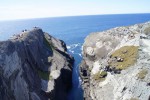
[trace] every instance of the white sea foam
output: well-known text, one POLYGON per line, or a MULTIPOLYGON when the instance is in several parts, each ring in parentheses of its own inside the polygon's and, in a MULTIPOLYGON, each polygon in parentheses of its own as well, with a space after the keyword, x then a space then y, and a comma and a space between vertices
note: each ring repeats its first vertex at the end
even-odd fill
POLYGON ((72 47, 68 46, 67 45, 67 49, 70 49, 72 47))
POLYGON ((70 52, 74 54, 74 51, 70 50, 70 52))
POLYGON ((82 56, 79 52, 79 56, 82 57, 82 56))
POLYGON ((79 81, 78 89, 79 87, 80 89, 82 81, 80 77, 78 77, 79 81))
POLYGON ((81 47, 82 45, 82 43, 78 43, 76 44, 72 44, 67 46, 68 49, 75 49, 77 47, 81 47))
POLYGON ((79 55, 81 57, 82 56, 80 52, 75 52, 78 51, 74 49, 78 49, 82 50, 82 43, 78 43, 76 44, 72 44, 67 46, 67 48, 70 53, 79 55))

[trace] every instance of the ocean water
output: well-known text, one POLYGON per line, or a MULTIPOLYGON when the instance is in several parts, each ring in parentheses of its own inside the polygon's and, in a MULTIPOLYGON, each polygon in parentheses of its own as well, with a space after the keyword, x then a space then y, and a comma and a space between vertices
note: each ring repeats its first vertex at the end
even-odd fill
POLYGON ((150 14, 120 14, 116 15, 102 15, 84 16, 64 17, 47 18, 35 19, 22 20, 6 21, 0 21, 0 41, 6 40, 7 39, 14 34, 18 33, 25 29, 29 29, 28 30, 32 29, 32 27, 36 26, 41 28, 44 30, 43 31, 47 32, 53 36, 60 39, 65 41, 67 45, 68 51, 71 55, 75 57, 75 62, 73 70, 73 79, 72 84, 73 82, 73 87, 69 94, 68 95, 68 99, 71 100, 83 100, 83 93, 80 84, 81 83, 79 77, 78 67, 82 59, 81 50, 82 45, 86 36, 92 32, 96 32, 101 31, 120 26, 126 26, 135 24, 140 23, 147 22, 145 21, 150 21, 150 14))

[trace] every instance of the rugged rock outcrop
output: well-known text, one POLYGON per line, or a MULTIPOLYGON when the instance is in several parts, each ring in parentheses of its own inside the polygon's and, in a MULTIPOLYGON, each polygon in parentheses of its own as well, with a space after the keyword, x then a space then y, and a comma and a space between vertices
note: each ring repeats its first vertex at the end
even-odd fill
POLYGON ((82 79, 82 85, 84 92, 84 96, 85 100, 150 100, 150 22, 145 23, 133 25, 134 26, 123 27, 119 27, 115 28, 102 32, 93 33, 86 37, 85 41, 83 45, 83 60, 81 64, 80 71, 80 75, 82 79))
POLYGON ((64 42, 61 40, 59 40, 42 31, 42 29, 38 28, 35 27, 33 30, 29 31, 26 30, 21 33, 17 35, 15 35, 10 39, 6 41, 1 41, 0 44, 0 100, 49 100, 47 99, 54 100, 66 100, 68 91, 71 87, 72 75, 72 67, 74 60, 67 52, 66 46, 64 42))

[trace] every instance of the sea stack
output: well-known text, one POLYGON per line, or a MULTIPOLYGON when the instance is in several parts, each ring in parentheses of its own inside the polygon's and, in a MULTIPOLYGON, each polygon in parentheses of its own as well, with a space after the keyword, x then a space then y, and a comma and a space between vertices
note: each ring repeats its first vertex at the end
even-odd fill
POLYGON ((47 99, 54 100, 66 100, 67 98, 67 94, 70 89, 72 85, 72 66, 74 62, 74 59, 67 52, 66 44, 61 40, 57 39, 53 37, 47 33, 43 32, 42 29, 38 28, 34 28, 33 30, 29 30, 27 31, 21 32, 21 35, 15 35, 10 39, 5 41, 1 41, 0 44, 0 100, 49 100, 47 99))
POLYGON ((80 66, 80 75, 82 79, 82 85, 84 92, 84 99, 87 100, 150 100, 150 22, 145 22, 147 23, 132 25, 134 26, 121 27, 117 27, 106 31, 100 32, 92 33, 88 36, 87 36, 83 45, 83 50, 82 52, 83 56, 83 60, 80 66))

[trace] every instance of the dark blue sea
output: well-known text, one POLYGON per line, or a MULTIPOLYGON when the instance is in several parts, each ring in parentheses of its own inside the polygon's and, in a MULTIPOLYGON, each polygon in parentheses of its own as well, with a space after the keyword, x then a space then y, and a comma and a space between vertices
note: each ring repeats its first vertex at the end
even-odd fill
POLYGON ((89 34, 92 32, 96 32, 101 31, 120 26, 126 26, 145 22, 150 21, 150 14, 120 14, 116 15, 100 15, 84 16, 64 17, 47 18, 35 19, 20 20, 8 21, 0 21, 0 41, 5 40, 7 39, 14 34, 21 32, 24 29, 28 29, 28 30, 32 29, 32 27, 36 26, 41 28, 44 30, 43 31, 47 32, 53 36, 60 39, 65 41, 67 45, 68 51, 71 55, 75 57, 75 62, 73 70, 73 87, 69 94, 68 95, 68 99, 71 100, 83 100, 83 95, 82 90, 80 84, 79 78, 78 67, 82 59, 81 54, 81 47, 84 41, 84 38, 89 34))

